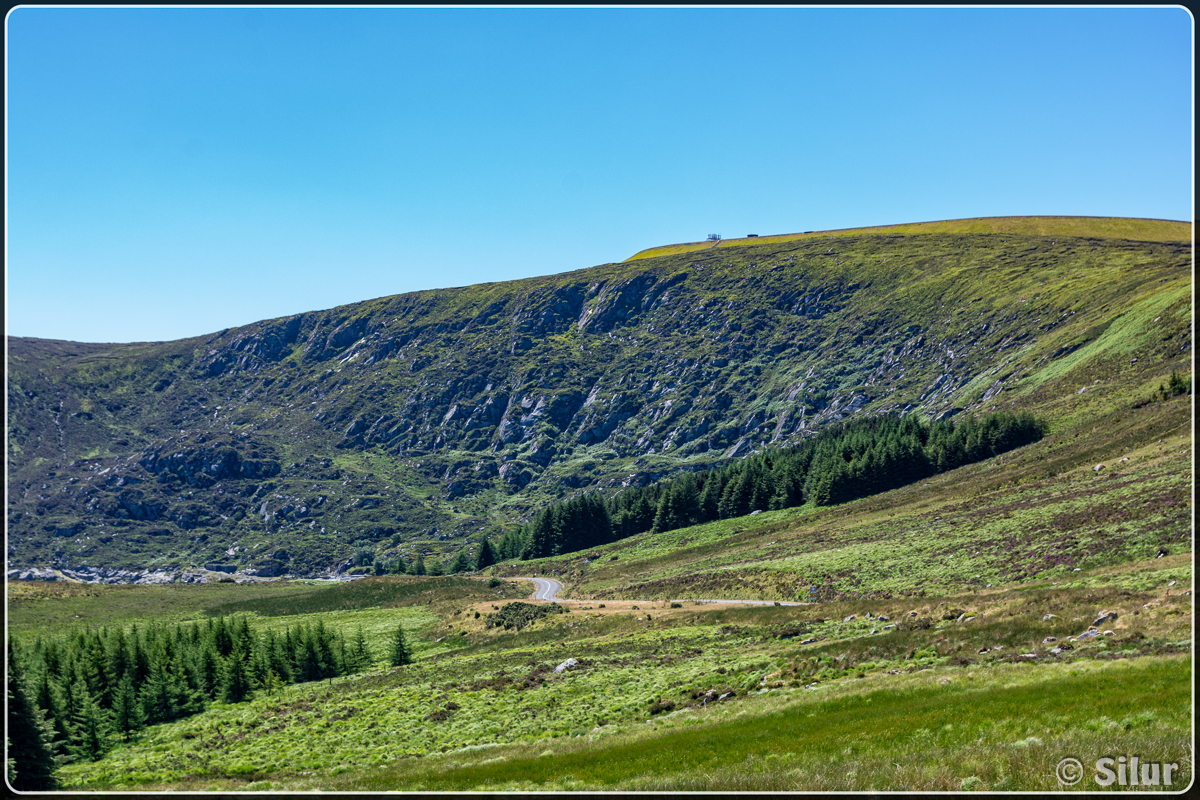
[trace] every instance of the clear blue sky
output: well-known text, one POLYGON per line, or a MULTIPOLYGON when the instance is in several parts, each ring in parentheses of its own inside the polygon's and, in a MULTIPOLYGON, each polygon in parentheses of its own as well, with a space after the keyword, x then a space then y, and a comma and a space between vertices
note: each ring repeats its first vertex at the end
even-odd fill
POLYGON ((7 333, 90 342, 168 340, 401 292, 549 274, 622 260, 644 247, 699 239, 979 216, 1038 214, 1192 219, 1192 17, 1181 8, 869 9, 172 9, 18 8, 7 17, 7 333))

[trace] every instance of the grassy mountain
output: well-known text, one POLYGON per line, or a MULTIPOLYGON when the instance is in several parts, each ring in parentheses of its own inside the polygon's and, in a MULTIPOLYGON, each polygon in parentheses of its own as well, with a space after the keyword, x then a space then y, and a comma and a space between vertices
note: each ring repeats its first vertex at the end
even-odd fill
POLYGON ((1053 431, 1082 430, 1148 401, 1174 371, 1191 375, 1191 227, 1181 222, 1081 218, 996 218, 686 244, 646 250, 625 262, 523 281, 405 294, 253 324, 179 342, 109 345, 8 338, 8 536, 10 569, 168 570, 195 567, 313 575, 345 564, 357 545, 380 553, 450 553, 529 516, 546 502, 584 491, 607 491, 803 439, 828 422, 857 414, 914 411, 935 419, 996 409, 1029 410, 1050 420, 1053 431))

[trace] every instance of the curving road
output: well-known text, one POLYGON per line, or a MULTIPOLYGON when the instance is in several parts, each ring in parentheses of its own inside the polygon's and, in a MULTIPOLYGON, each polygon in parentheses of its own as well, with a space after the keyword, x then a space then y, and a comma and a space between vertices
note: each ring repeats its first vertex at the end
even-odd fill
POLYGON ((538 578, 531 578, 536 588, 532 598, 540 600, 553 601, 559 591, 563 590, 563 585, 559 582, 552 579, 538 578))
MULTIPOLYGON (((557 595, 563 588, 563 584, 557 580, 545 578, 534 578, 526 578, 535 584, 535 591, 531 598, 537 600, 554 601, 557 595)), ((697 603, 727 603, 761 605, 802 606, 810 603, 787 601, 753 600, 735 599, 703 599, 689 601, 697 603)), ((631 602, 669 602, 667 601, 638 601, 631 602)), ((585 602, 579 601, 564 600, 560 602, 585 602)))

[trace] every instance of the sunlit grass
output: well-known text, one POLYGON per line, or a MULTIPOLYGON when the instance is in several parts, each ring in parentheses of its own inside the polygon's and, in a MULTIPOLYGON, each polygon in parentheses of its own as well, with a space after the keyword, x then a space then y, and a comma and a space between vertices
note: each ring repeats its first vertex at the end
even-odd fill
POLYGON ((660 731, 653 722, 607 740, 584 737, 550 744, 550 758, 541 744, 484 755, 460 751, 419 765, 403 761, 377 773, 324 781, 321 785, 350 790, 410 789, 455 790, 491 788, 645 790, 954 790, 974 776, 984 789, 1058 790, 1054 768, 1060 758, 1073 756, 1092 761, 1106 754, 1141 753, 1142 759, 1180 762, 1176 790, 1189 783, 1191 762, 1188 746, 1189 661, 1178 659, 1036 669, 1017 666, 996 669, 988 674, 967 671, 949 678, 922 675, 876 682, 892 685, 798 693, 759 715, 714 712, 710 720, 660 731))
MULTIPOLYGON (((971 234, 992 233, 1029 234, 1043 236, 1075 236, 1128 239, 1138 241, 1173 242, 1191 242, 1191 226, 1187 222, 1164 220, 1092 217, 999 217, 952 220, 773 235, 762 235, 752 238, 736 237, 724 239, 718 247, 749 246, 810 238, 822 238, 866 234, 889 234, 912 235, 935 233, 971 234)), ((713 243, 708 241, 653 247, 639 252, 627 260, 673 255, 711 247, 713 243)))
POLYGON ((73 789, 242 789, 261 790, 532 789, 952 789, 971 777, 974 788, 1052 789, 1054 753, 1089 756, 1101 743, 1169 761, 1186 740, 1190 687, 1190 561, 1181 554, 1077 575, 1072 581, 1009 585, 957 595, 863 599, 803 606, 715 607, 686 602, 678 606, 580 603, 517 632, 490 631, 452 599, 438 616, 418 606, 327 611, 317 615, 255 617, 255 625, 274 627, 318 619, 347 634, 362 626, 374 647, 397 621, 423 633, 416 663, 396 669, 379 666, 360 675, 291 686, 238 705, 216 705, 197 717, 152 727, 130 745, 120 745, 99 762, 66 766, 62 774, 73 789), (1048 650, 1085 629, 1100 608, 1118 611, 1112 635, 1083 640, 1059 655, 1048 650), (580 662, 560 675, 551 670, 569 656, 580 662))

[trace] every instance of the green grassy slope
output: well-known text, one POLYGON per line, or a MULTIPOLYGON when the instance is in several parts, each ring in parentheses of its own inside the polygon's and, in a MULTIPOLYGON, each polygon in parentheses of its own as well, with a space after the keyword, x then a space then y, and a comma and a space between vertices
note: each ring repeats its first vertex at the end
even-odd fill
POLYGON ((710 241, 657 246, 640 251, 627 260, 664 256, 716 247, 728 247, 763 244, 804 239, 869 234, 887 234, 916 235, 930 233, 974 234, 1011 233, 1048 236, 1115 238, 1142 241, 1188 243, 1192 241, 1191 224, 1168 220, 1089 217, 1040 216, 1036 217, 1006 217, 974 218, 832 230, 722 239, 718 244, 710 241))
MULTIPOLYGON (((75 762, 59 770, 67 790, 187 790, 313 791, 476 790, 949 790, 965 788, 1054 791, 1054 764, 1068 752, 1087 762, 1114 750, 1181 764, 1177 788, 1189 782, 1191 566, 1187 553, 1072 573, 1063 580, 1021 581, 956 594, 848 600, 803 606, 727 607, 684 603, 581 603, 517 632, 489 629, 473 614, 503 603, 479 582, 475 594, 451 590, 406 602, 324 611, 326 625, 350 634, 362 627, 378 655, 398 621, 417 632, 417 662, 401 669, 382 666, 350 678, 296 685, 236 705, 216 704, 199 716, 149 728, 96 762, 75 762), (1118 613, 1103 625, 1113 633, 1070 642, 1102 610, 1118 613), (579 664, 557 675, 553 667, 570 656, 579 664)), ((414 579, 373 579, 348 587, 307 587, 309 599, 390 594, 414 579)), ((241 614, 277 606, 261 586, 239 585, 241 614)), ((67 599, 42 596, 34 584, 10 599, 10 607, 52 606, 67 599)), ((298 609, 292 616, 258 617, 254 626, 281 628, 314 617, 298 609)), ((128 601, 106 586, 94 598, 99 607, 128 601)), ((211 597, 198 614, 229 610, 228 600, 211 597)), ((910 588, 921 586, 929 571, 909 571, 910 588)), ((195 597, 197 587, 172 587, 195 597)), ((117 612, 109 624, 128 622, 117 612)))
POLYGON ((505 574, 554 574, 569 587, 568 597, 685 599, 729 597, 792 600, 893 596, 902 593, 942 593, 1037 578, 1069 576, 1076 569, 1093 569, 1159 554, 1191 551, 1193 462, 1190 397, 1180 397, 1064 427, 1036 444, 887 493, 826 509, 803 507, 635 537, 566 556, 497 566, 505 574), (914 573, 923 576, 919 586, 912 583, 914 573))

